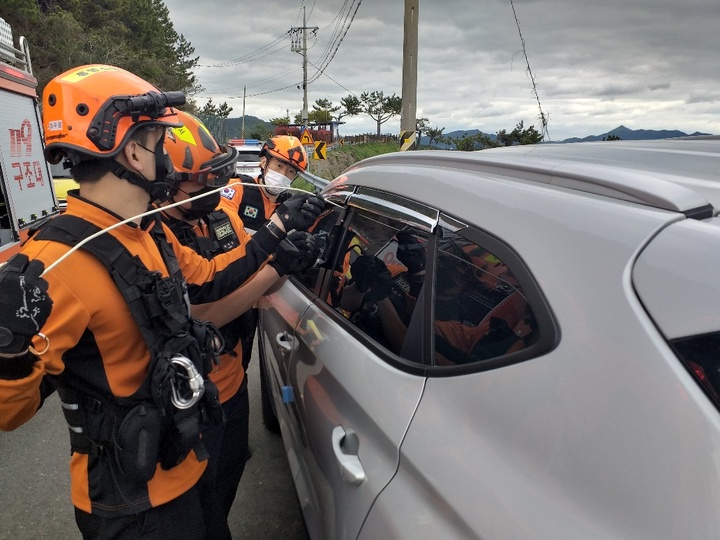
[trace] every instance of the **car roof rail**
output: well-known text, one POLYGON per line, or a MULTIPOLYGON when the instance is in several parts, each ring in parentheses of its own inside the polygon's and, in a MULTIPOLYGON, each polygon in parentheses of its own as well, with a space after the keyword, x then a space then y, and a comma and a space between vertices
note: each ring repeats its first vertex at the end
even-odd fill
POLYGON ((684 214, 687 218, 704 219, 714 216, 714 206, 701 193, 681 183, 679 176, 677 182, 673 181, 673 175, 639 171, 627 168, 595 163, 588 163, 559 159, 550 159, 529 155, 487 151, 466 152, 452 151, 416 151, 385 154, 367 159, 366 163, 381 161, 399 165, 422 165, 432 168, 440 167, 486 173, 524 181, 542 183, 640 204, 684 214))

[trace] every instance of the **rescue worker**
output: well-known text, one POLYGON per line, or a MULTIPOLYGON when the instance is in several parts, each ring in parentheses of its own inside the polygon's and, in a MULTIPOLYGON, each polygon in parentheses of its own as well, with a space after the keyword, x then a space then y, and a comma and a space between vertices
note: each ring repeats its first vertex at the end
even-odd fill
MULTIPOLYGON (((252 180, 258 187, 243 185, 230 186, 222 192, 222 197, 228 200, 236 209, 246 229, 252 233, 260 228, 276 210, 281 201, 288 196, 287 189, 298 174, 306 170, 308 161, 306 150, 297 137, 284 135, 272 137, 265 142, 259 154, 261 172, 255 180, 245 176, 240 177, 244 184, 252 180)), ((257 323, 257 308, 252 308, 241 318, 244 326, 242 342, 243 354, 243 365, 246 370, 249 365, 257 323)))
MULTIPOLYGON (((220 327, 228 353, 222 355, 219 364, 209 376, 217 387, 226 422, 203 431, 203 442, 209 453, 208 465, 200 485, 201 496, 214 502, 206 504, 213 514, 205 516, 207 539, 231 539, 227 521, 245 465, 248 453, 248 421, 249 411, 247 383, 242 364, 242 346, 240 339, 244 329, 239 317, 270 287, 291 271, 303 271, 314 263, 318 255, 313 236, 306 232, 294 231, 277 247, 273 260, 261 269, 236 292, 217 304, 193 306, 193 313, 200 318, 206 318, 220 327)), ((175 169, 175 181, 170 188, 171 202, 181 202, 210 191, 214 193, 179 206, 167 206, 162 215, 163 222, 170 228, 181 243, 208 259, 247 243, 250 237, 236 211, 221 197, 217 187, 227 184, 235 165, 237 149, 220 147, 202 122, 190 114, 177 110, 177 115, 183 126, 168 130, 165 145, 175 169)))
POLYGON ((85 539, 120 538, 204 539, 203 504, 196 485, 208 463, 200 432, 207 427, 223 421, 216 387, 206 378, 222 349, 222 339, 213 326, 190 317, 187 302, 188 289, 196 301, 212 302, 232 292, 263 265, 289 230, 307 228, 322 210, 322 201, 314 198, 291 198, 247 244, 208 261, 184 246, 153 216, 141 219, 150 202, 167 195, 168 160, 163 145, 166 128, 180 126, 173 107, 185 102, 182 92, 165 93, 134 74, 110 65, 89 65, 72 69, 52 79, 44 89, 42 107, 46 158, 53 164, 65 159, 81 188, 69 194, 66 212, 41 228, 0 272, 0 288, 4 314, 0 320, 0 430, 12 430, 29 420, 56 386, 69 427, 71 447, 71 496, 76 522, 85 539))

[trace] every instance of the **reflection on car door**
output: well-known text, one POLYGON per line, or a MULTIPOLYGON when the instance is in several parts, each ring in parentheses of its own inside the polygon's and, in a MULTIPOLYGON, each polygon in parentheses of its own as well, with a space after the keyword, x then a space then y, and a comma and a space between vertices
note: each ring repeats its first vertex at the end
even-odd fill
POLYGON ((294 389, 295 401, 292 413, 298 426, 297 449, 305 466, 300 468, 309 492, 307 500, 301 500, 301 504, 314 506, 314 516, 322 516, 322 522, 317 524, 320 538, 333 539, 355 538, 374 500, 396 472, 400 445, 422 392, 424 378, 399 371, 374 355, 337 322, 337 314, 313 304, 301 318, 295 333, 296 347, 288 364, 287 383, 294 389))

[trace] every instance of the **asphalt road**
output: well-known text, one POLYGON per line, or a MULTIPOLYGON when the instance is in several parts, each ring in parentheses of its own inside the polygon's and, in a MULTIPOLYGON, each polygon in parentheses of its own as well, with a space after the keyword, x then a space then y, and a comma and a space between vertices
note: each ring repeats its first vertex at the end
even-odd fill
MULTIPOLYGON (((45 405, 31 421, 11 433, 0 432, 0 540, 69 540, 81 538, 75 524, 69 493, 69 439, 56 394, 50 398, 45 405)), ((254 452, 247 464, 229 520, 233 538, 246 540, 304 540, 308 539, 280 436, 267 432, 262 425, 260 411, 259 369, 257 355, 255 350, 249 371, 250 413, 250 444, 254 452)))

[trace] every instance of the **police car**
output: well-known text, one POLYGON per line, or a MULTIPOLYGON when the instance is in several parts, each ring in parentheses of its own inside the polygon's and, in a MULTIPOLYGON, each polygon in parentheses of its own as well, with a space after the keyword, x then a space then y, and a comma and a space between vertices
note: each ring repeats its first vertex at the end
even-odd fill
POLYGON ((232 139, 228 142, 228 146, 232 146, 238 150, 238 155, 235 168, 235 175, 243 174, 255 178, 260 175, 260 160, 259 156, 263 143, 256 139, 232 139))
POLYGON ((315 268, 291 278, 260 302, 260 348, 264 422, 281 433, 311 539, 633 539, 720 538, 720 195, 720 136, 669 140, 527 145, 472 152, 427 151, 390 153, 354 164, 322 191, 330 212, 313 229, 325 235, 326 247, 315 268))

